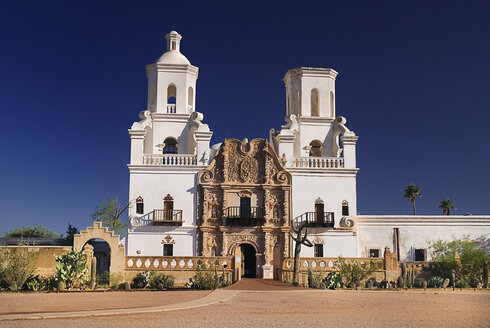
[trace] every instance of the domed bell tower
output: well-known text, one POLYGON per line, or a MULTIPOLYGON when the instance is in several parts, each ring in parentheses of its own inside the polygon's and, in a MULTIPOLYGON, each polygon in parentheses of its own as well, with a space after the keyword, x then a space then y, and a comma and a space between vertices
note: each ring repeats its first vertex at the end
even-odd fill
POLYGON ((198 67, 192 65, 189 61, 180 51, 180 43, 182 36, 174 31, 172 31, 165 36, 167 43, 167 50, 157 61, 157 62, 146 67, 146 72, 148 80, 148 103, 147 107, 152 113, 175 114, 185 114, 190 115, 195 109, 195 94, 196 83, 198 76, 198 67))

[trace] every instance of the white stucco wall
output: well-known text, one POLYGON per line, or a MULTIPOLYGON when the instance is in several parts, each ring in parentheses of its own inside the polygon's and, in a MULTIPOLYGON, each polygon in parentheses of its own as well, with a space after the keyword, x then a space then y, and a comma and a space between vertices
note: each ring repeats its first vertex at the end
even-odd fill
MULTIPOLYGON (((369 248, 378 248, 382 251, 387 245, 393 251, 395 250, 394 239, 394 232, 393 228, 399 228, 400 255, 400 260, 405 261, 414 261, 414 249, 429 249, 430 243, 438 240, 449 241, 466 237, 473 239, 490 236, 490 216, 426 216, 418 215, 416 216, 357 216, 358 250, 358 256, 363 257, 368 256, 369 248)), ((430 258, 430 252, 428 251, 428 258, 430 258)))
MULTIPOLYGON (((318 243, 323 245, 323 257, 336 257, 340 256, 347 257, 357 257, 357 238, 353 232, 339 231, 321 231, 321 229, 315 228, 309 230, 309 235, 308 239, 314 244, 318 243)), ((314 257, 314 247, 310 247, 302 246, 301 253, 301 257, 314 257)))
POLYGON ((128 233, 128 242, 127 255, 134 256, 138 255, 149 256, 163 256, 163 246, 162 242, 165 243, 167 235, 171 237, 171 242, 174 242, 173 253, 174 256, 195 256, 196 244, 195 233, 196 235, 196 229, 188 227, 167 227, 163 230, 161 226, 147 226, 147 227, 135 229, 137 232, 133 231, 128 233))
POLYGON ((332 173, 327 175, 326 173, 307 173, 291 169, 292 175, 292 219, 306 212, 313 212, 314 208, 315 200, 319 197, 323 200, 325 212, 334 212, 335 222, 335 226, 338 226, 339 221, 342 217, 342 201, 346 199, 349 203, 349 215, 355 215, 357 211, 356 202, 356 179, 354 174, 350 174, 342 175, 338 173, 332 173))

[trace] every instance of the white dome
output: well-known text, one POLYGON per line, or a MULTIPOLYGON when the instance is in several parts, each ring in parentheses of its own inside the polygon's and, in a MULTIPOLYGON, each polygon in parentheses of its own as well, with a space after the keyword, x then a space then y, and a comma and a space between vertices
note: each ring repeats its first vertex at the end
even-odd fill
POLYGON ((175 50, 165 52, 158 60, 159 63, 170 64, 189 65, 191 64, 187 58, 179 51, 175 50))

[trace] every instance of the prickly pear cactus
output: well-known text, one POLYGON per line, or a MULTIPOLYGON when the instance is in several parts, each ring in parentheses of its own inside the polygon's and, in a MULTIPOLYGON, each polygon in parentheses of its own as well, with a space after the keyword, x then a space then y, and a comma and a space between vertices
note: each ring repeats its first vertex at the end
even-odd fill
POLYGON ((427 282, 425 279, 422 283, 422 286, 425 291, 427 288, 427 282))
POLYGON ((450 283, 450 279, 446 278, 445 278, 442 284, 442 286, 445 290, 447 287, 450 283))
POLYGON ((94 257, 92 257, 91 262, 91 274, 90 287, 92 290, 95 289, 96 283, 96 271, 97 259, 94 257))

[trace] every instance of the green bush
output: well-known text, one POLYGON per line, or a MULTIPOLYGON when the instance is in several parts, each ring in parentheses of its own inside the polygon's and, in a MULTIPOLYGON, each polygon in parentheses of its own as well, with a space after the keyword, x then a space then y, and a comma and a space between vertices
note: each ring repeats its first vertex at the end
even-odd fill
POLYGON ((477 287, 483 280, 485 263, 490 262, 490 254, 481 247, 482 243, 474 240, 463 239, 449 242, 439 241, 431 244, 432 256, 432 271, 434 275, 451 279, 451 271, 454 270, 456 275, 456 280, 465 280, 472 287, 477 287), (459 262, 455 258, 455 253, 459 253, 459 262))
POLYGON ((131 288, 134 289, 141 289, 146 287, 147 286, 150 273, 145 271, 146 272, 139 273, 134 277, 131 284, 131 288))
POLYGON ((423 288, 424 285, 424 281, 426 281, 422 278, 416 278, 414 281, 414 287, 421 288, 423 288))
POLYGON ((194 289, 207 290, 215 289, 220 287, 220 278, 218 278, 216 272, 208 271, 203 271, 199 266, 196 270, 191 282, 190 287, 194 289))
POLYGON ((106 271, 101 274, 96 276, 96 281, 99 286, 104 285, 109 285, 110 283, 110 272, 108 271, 106 271))
POLYGON ((41 277, 37 275, 29 278, 24 285, 27 290, 38 291, 48 291, 52 289, 55 285, 55 277, 41 277))
POLYGON ((440 288, 442 285, 444 280, 445 279, 439 276, 434 276, 430 278, 428 282, 428 287, 431 288, 440 288))
POLYGON ((309 288, 314 288, 319 289, 320 287, 321 282, 322 284, 323 273, 322 271, 318 272, 312 272, 314 271, 310 268, 309 267, 307 272, 308 276, 308 280, 309 288))
POLYGON ((55 256, 56 264, 57 275, 56 280, 59 281, 64 282, 67 289, 74 288, 79 288, 81 287, 90 280, 88 267, 87 262, 82 250, 71 250, 59 256, 55 256))
POLYGON ((470 287, 468 283, 466 281, 462 280, 457 280, 455 283, 455 287, 458 288, 468 288, 470 287))
POLYGON ((35 262, 39 252, 33 252, 31 248, 11 247, 0 250, 0 286, 6 289, 15 290, 21 289, 25 283, 34 272, 36 267, 35 262))
POLYGON ((150 272, 149 284, 150 288, 151 288, 159 290, 166 290, 171 289, 174 287, 175 277, 171 275, 166 275, 163 273, 150 272))
POLYGON ((341 275, 335 272, 331 272, 321 281, 325 284, 326 288, 334 290, 335 289, 344 287, 343 286, 341 275))
POLYGON ((396 284, 397 288, 403 288, 405 285, 403 277, 399 276, 397 279, 397 280, 396 284))
POLYGON ((118 289, 120 284, 122 280, 122 274, 120 273, 110 273, 109 280, 110 283, 109 284, 112 290, 113 289, 118 289))
POLYGON ((351 286, 353 283, 355 287, 360 286, 361 281, 371 274, 375 271, 375 265, 373 261, 370 261, 368 265, 363 266, 355 261, 347 261, 340 256, 338 260, 338 265, 343 282, 345 286, 351 286))

